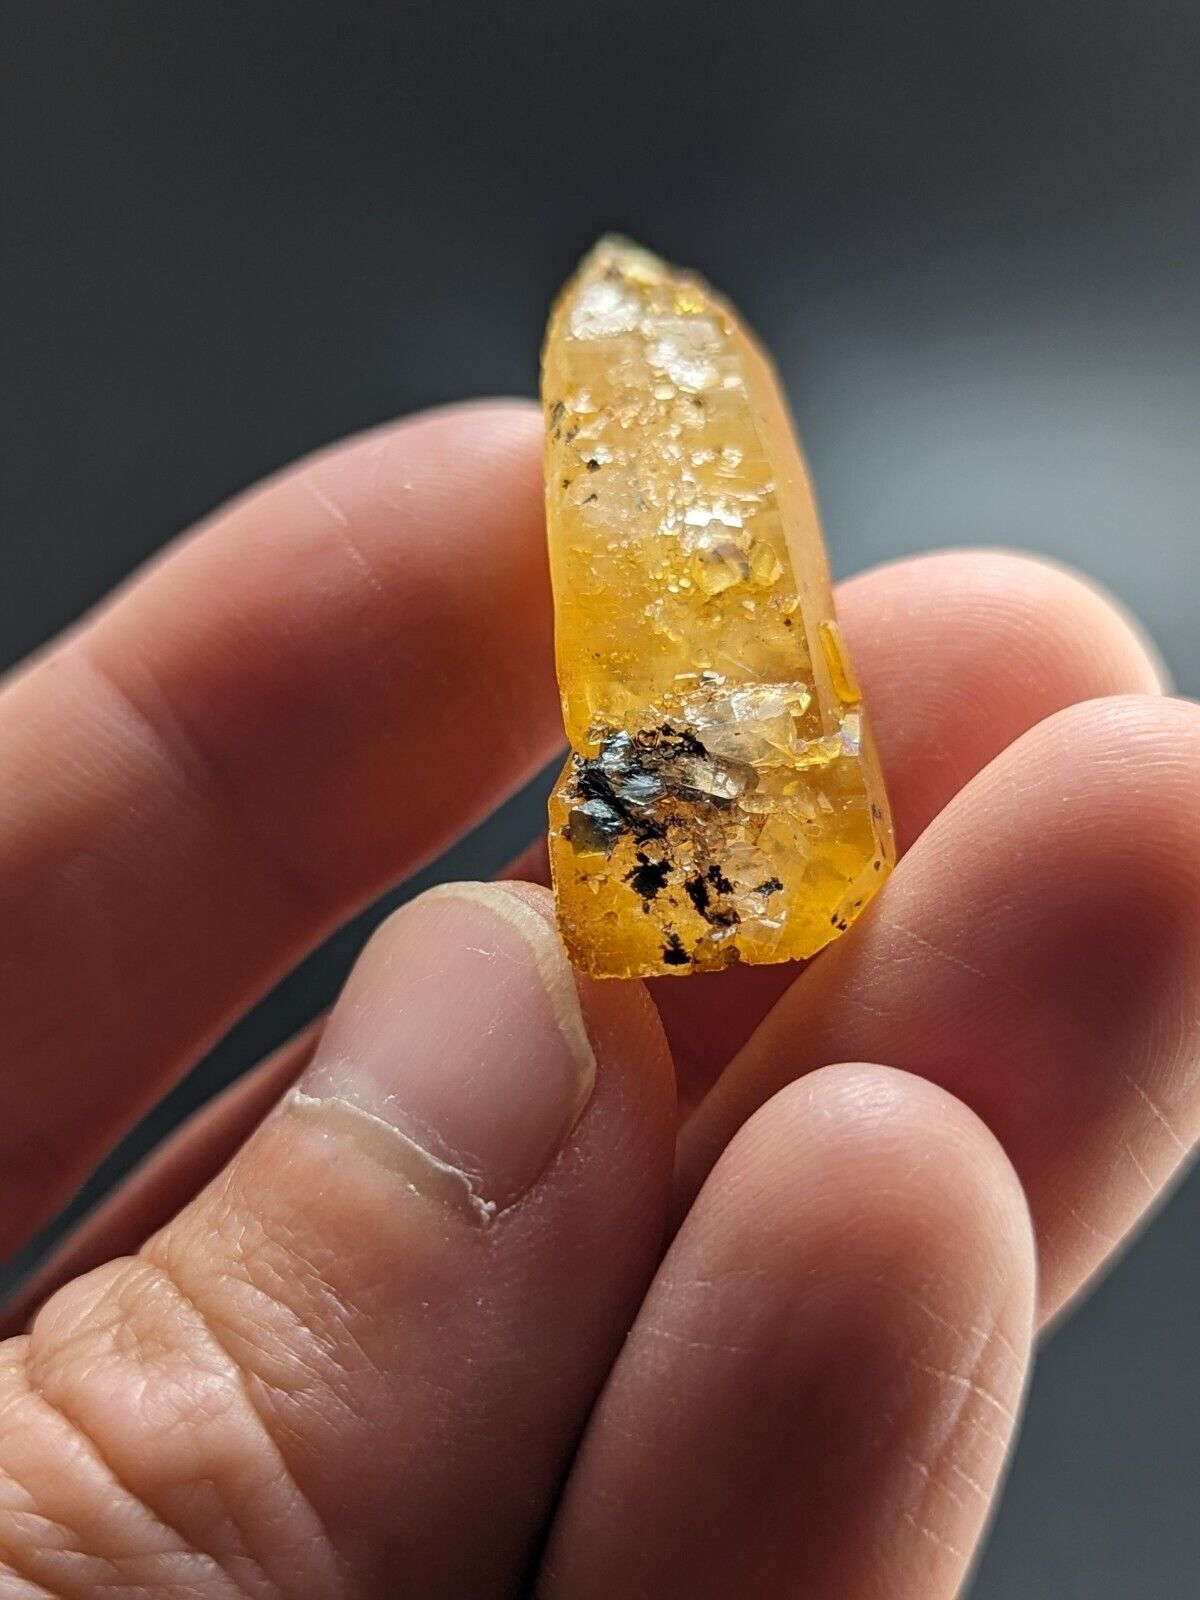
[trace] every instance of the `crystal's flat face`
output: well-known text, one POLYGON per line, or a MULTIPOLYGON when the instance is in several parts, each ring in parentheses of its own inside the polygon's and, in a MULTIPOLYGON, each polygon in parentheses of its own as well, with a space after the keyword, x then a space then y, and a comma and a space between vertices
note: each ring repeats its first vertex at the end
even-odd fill
POLYGON ((887 803, 858 688, 834 619, 828 567, 812 495, 775 376, 751 337, 705 284, 622 240, 603 240, 585 260, 554 308, 542 356, 548 534, 556 611, 557 668, 571 755, 550 800, 550 857, 561 930, 573 963, 596 976, 647 976, 808 957, 844 930, 882 882, 895 857, 887 803))

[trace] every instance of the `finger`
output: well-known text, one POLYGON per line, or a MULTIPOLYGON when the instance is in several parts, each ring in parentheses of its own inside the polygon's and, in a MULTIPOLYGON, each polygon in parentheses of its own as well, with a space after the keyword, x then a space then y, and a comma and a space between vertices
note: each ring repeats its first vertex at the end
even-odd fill
POLYGON ((164 1225, 222 1169, 311 1060, 324 1025, 323 1019, 311 1025, 201 1107, 167 1137, 56 1247, 0 1306, 0 1338, 23 1328, 36 1308, 63 1283, 121 1255, 134 1253, 152 1233, 164 1225))
POLYGON ((391 919, 369 945, 331 1017, 309 1073, 215 1183, 143 1251, 61 1289, 40 1313, 27 1340, 9 1341, 0 1467, 19 1483, 28 1511, 0 1526, 0 1551, 28 1578, 65 1595, 90 1594, 96 1578, 154 1593, 205 1579, 209 1592, 392 1595, 400 1573, 406 1598, 510 1594, 530 1560, 550 1496, 658 1257, 674 1133, 670 1077, 658 1023, 640 985, 593 985, 570 974, 540 893, 471 885, 422 897, 391 919))
POLYGON ((1130 698, 1089 703, 1058 715, 1027 734, 976 778, 916 843, 858 929, 810 967, 769 1014, 688 1125, 681 1148, 679 1189, 681 1206, 741 1122, 784 1084, 830 1061, 889 1055, 896 1065, 941 1084, 972 1107, 1002 1141, 1029 1198, 1039 1241, 1042 1315, 1049 1316, 1103 1263, 1177 1170, 1200 1129, 1200 1064, 1196 1023, 1200 994, 1200 708, 1179 701, 1130 698))
POLYGON ((536 412, 518 404, 455 409, 381 431, 302 464, 218 516, 0 695, 0 1007, 5 1029, 0 1250, 41 1220, 172 1074, 197 1055, 252 998, 351 909, 432 854, 538 768, 560 736, 551 665, 550 614, 543 548, 536 412))
POLYGON ((1149 636, 1116 600, 1082 575, 1041 558, 1004 550, 955 550, 885 564, 840 586, 837 603, 868 701, 892 804, 899 851, 903 854, 965 784, 1026 731, 1055 712, 1086 700, 1129 693, 1160 693, 1166 684, 1165 669, 1149 636))
POLYGON ((660 1269, 589 1425, 553 1530, 539 1596, 592 1597, 803 1595, 806 1600, 948 1600, 960 1590, 1009 1448, 1029 1354, 1034 1294, 1034 1246, 1021 1188, 996 1141, 963 1106, 927 1082, 879 1067, 840 1066, 786 1089, 756 1115, 725 1152, 660 1269))
MULTIPOLYGON (((1010 552, 978 550, 925 555, 880 567, 838 586, 837 605, 870 712, 891 801, 899 848, 903 853, 966 782, 1025 731, 1060 709, 1099 696, 1160 691, 1163 669, 1145 635, 1115 602, 1087 581, 1059 566, 1010 552)), ((685 1101, 698 1099, 798 972, 794 964, 655 982, 651 987, 668 1031, 685 1101)), ((548 882, 544 849, 539 841, 511 870, 516 877, 548 882)))
MULTIPOLYGON (((885 565, 839 587, 837 604, 870 713, 890 800, 899 851, 903 853, 970 778, 1030 727, 1062 708, 1091 698, 1128 692, 1157 692, 1162 686, 1160 663, 1141 632, 1112 600, 1079 576, 1041 560, 1005 551, 946 551, 885 565)), ((688 1101, 695 1103, 798 972, 794 964, 701 977, 684 986, 673 980, 653 984, 688 1101)))

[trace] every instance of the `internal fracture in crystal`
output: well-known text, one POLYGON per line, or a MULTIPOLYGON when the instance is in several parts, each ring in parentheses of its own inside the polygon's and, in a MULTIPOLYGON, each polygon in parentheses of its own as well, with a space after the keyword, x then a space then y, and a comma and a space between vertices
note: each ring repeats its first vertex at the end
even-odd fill
POLYGON ((856 678, 835 620, 828 567, 812 492, 777 380, 764 355, 732 311, 702 281, 621 240, 605 239, 586 258, 553 309, 543 352, 547 520, 556 613, 557 668, 570 754, 550 800, 550 857, 560 928, 572 962, 595 976, 648 976, 809 957, 846 929, 882 883, 895 858, 887 801, 856 678))

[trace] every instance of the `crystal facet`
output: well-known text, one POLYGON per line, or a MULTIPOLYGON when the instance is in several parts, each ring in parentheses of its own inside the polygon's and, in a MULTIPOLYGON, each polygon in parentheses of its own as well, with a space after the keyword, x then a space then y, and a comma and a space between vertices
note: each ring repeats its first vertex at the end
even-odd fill
POLYGON ((773 369, 734 313, 699 279, 622 240, 603 239, 587 257, 553 308, 542 359, 548 530, 556 613, 557 668, 570 754, 550 800, 550 857, 560 925, 571 961, 595 976, 648 976, 809 957, 846 929, 882 882, 895 858, 888 806, 857 683, 834 616, 827 560, 807 475, 773 369))

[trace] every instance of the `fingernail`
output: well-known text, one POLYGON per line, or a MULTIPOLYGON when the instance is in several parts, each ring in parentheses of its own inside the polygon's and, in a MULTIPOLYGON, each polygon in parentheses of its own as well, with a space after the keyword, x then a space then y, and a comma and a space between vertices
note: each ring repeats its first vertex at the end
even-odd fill
POLYGON ((591 1095, 596 1063, 584 1024, 574 977, 552 927, 520 894, 493 884, 466 883, 440 886, 403 907, 379 929, 360 958, 330 1018, 314 1060, 286 1102, 287 1110, 316 1122, 332 1135, 352 1134, 374 1159, 392 1168, 413 1188, 485 1225, 532 1187, 561 1148, 591 1095))

